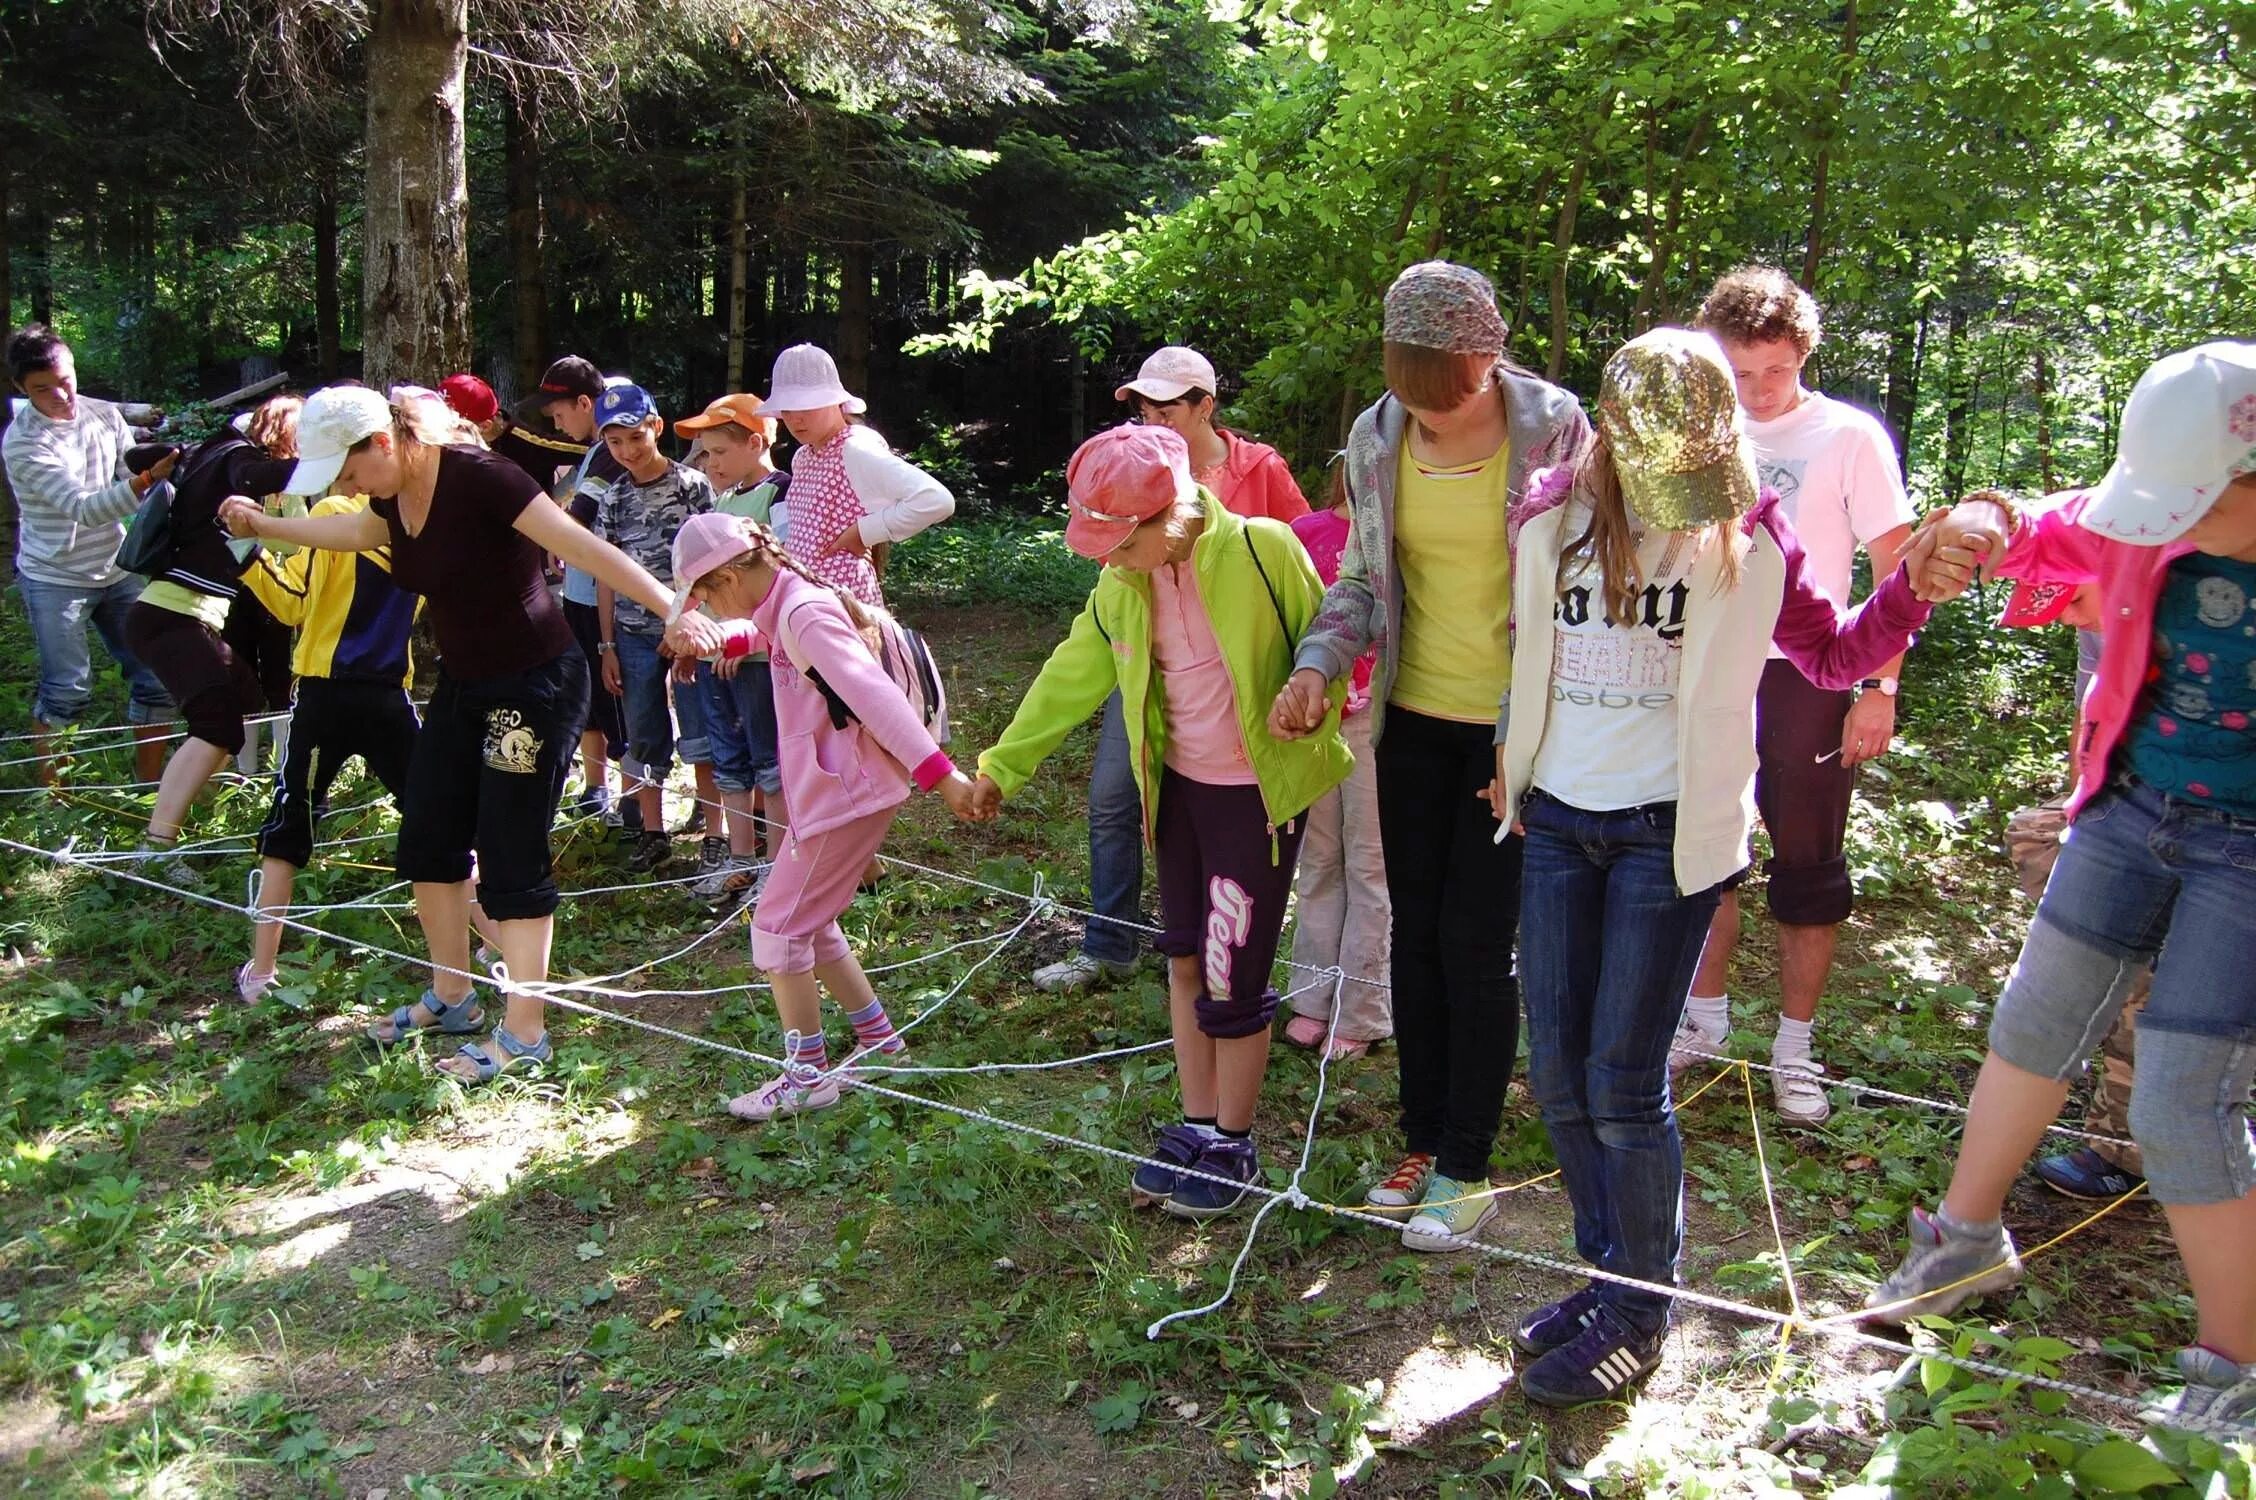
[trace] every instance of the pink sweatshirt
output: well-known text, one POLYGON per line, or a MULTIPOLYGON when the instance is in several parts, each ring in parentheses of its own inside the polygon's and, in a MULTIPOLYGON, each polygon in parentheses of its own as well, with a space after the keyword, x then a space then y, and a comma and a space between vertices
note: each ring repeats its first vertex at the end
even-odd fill
POLYGON ((2182 541, 2163 546, 2138 546, 2112 540, 2082 527, 2078 521, 2089 500, 2088 492, 2072 491, 2048 496, 2040 508, 2020 514, 1997 571, 2000 575, 2035 584, 2077 585, 2096 581, 2101 593, 2100 622, 2103 644, 2099 670, 2080 707, 2076 743, 2076 784, 2065 808, 2071 819, 2106 782, 2111 756, 2135 715, 2153 660, 2153 620, 2169 566, 2195 549, 2182 541))
POLYGON ((1311 510, 1281 454, 1271 446, 1243 438, 1228 429, 1216 429, 1228 448, 1221 472, 1206 483, 1227 510, 1244 518, 1265 517, 1289 523, 1311 510))
POLYGON ((771 589, 747 619, 727 622, 724 658, 750 655, 759 641, 770 648, 782 776, 793 837, 812 836, 900 805, 915 788, 928 791, 955 771, 953 763, 918 719, 906 696, 879 665, 831 589, 779 570, 771 589), (843 729, 833 726, 824 695, 804 674, 816 670, 856 715, 843 729))

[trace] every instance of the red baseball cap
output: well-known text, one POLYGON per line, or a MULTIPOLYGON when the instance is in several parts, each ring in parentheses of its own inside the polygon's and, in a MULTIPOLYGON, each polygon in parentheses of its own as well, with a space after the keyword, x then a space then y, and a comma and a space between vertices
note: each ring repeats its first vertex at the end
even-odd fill
POLYGON ((1070 507, 1065 539, 1071 551, 1099 562, 1119 547, 1139 525, 1161 515, 1197 491, 1189 469, 1187 444, 1180 434, 1162 425, 1124 425, 1102 431, 1082 444, 1071 457, 1066 470, 1070 507))
POLYGON ((498 416, 498 398, 486 381, 472 374, 459 373, 448 376, 440 382, 439 391, 447 405, 459 416, 474 424, 481 424, 498 416))

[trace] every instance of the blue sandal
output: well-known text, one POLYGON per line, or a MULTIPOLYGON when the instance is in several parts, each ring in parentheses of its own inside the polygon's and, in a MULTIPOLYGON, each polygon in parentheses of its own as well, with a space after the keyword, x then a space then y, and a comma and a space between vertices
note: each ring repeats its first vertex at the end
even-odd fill
POLYGON ((483 1009, 478 1005, 475 990, 452 1004, 442 1001, 433 989, 427 988, 418 1002, 431 1012, 434 1019, 427 1026, 413 1021, 413 1006, 404 1006, 396 1009, 389 1018, 392 1035, 379 1035, 379 1023, 368 1028, 366 1034, 371 1041, 384 1046, 400 1044, 429 1029, 448 1035, 476 1034, 484 1025, 483 1009))
POLYGON ((553 1049, 545 1031, 536 1042, 529 1044, 520 1041, 502 1025, 497 1025, 490 1036, 493 1048, 503 1055, 497 1060, 488 1047, 475 1043, 464 1043, 458 1050, 458 1055, 469 1060, 476 1071, 473 1078, 463 1078, 458 1074, 449 1074, 461 1082, 487 1084, 518 1062, 545 1063, 552 1059, 553 1049))

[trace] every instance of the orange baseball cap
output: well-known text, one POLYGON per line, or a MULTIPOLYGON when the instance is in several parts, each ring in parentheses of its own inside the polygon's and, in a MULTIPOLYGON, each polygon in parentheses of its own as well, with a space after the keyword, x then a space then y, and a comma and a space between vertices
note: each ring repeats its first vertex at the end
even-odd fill
POLYGON ((742 427, 772 439, 777 424, 774 417, 763 414, 761 397, 746 393, 730 393, 715 399, 697 416, 679 420, 674 424, 677 435, 687 436, 730 425, 742 427))

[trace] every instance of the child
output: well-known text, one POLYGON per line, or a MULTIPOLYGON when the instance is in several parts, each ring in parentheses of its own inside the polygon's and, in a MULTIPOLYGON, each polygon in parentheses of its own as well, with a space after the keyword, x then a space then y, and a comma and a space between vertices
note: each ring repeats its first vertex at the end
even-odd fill
POLYGON ((2137 1066, 2129 1113, 2151 1193, 2164 1207, 2198 1307, 2196 1341, 2176 1356, 2184 1390, 2156 1409, 2159 1419, 2256 1423, 2256 1161, 2246 1117, 2256 1046, 2256 755, 2256 343, 2218 341, 2160 359, 2139 378, 2125 405, 2115 463, 2098 489, 2025 514, 1985 500, 1963 503, 1914 543, 1937 557, 1931 597, 1957 593, 1993 538, 2004 541, 1998 572, 2038 584, 2099 585, 2103 639, 2098 675, 2080 705, 2076 787, 2066 806, 2071 828, 1997 1006, 1950 1187, 1937 1213, 1913 1210, 1908 1257, 1871 1298, 1872 1317, 1891 1322, 1952 1311, 1971 1298, 2016 1284, 2021 1266, 2000 1218, 2007 1194, 2145 964, 2154 965, 2150 996, 2137 1024, 2137 1066))
MULTIPOLYGON (((300 685, 270 813, 259 833, 261 912, 278 913, 289 906, 296 873, 312 855, 316 812, 345 762, 355 756, 396 801, 403 793, 419 721, 407 691, 412 679, 408 642, 418 600, 392 583, 389 547, 353 553, 300 548, 283 557, 262 549, 243 575, 243 582, 278 620, 301 631, 293 660, 300 685)), ((254 924, 253 953, 236 975, 236 993, 245 1004, 256 1003, 273 984, 284 927, 268 917, 254 924)), ((367 496, 325 498, 311 508, 314 517, 359 514, 368 508, 367 496)))
MULTIPOLYGON (((718 802, 718 787, 713 783, 701 695, 691 690, 681 693, 675 706, 681 718, 678 743, 668 703, 668 680, 674 671, 661 650, 664 622, 640 605, 599 586, 597 604, 603 685, 623 696, 632 755, 645 768, 637 795, 642 831, 636 835, 630 867, 650 871, 665 861, 670 849, 663 818, 663 789, 676 747, 697 770, 698 796, 718 802)), ((636 384, 607 386, 595 405, 597 433, 624 473, 602 491, 594 532, 651 571, 666 565, 675 535, 687 519, 712 509, 713 489, 706 477, 665 457, 657 445, 665 426, 649 394, 636 384)), ((726 841, 709 839, 707 854, 712 864, 725 857, 726 841)))
MULTIPOLYGON (((1332 996, 1329 986, 1306 989, 1291 1000, 1295 1015, 1285 1026, 1285 1039, 1304 1048, 1324 1044, 1329 1031, 1332 1058, 1355 1058, 1393 1033, 1390 996, 1384 977, 1388 973, 1391 908, 1379 831, 1374 758, 1370 746, 1369 685, 1375 653, 1367 652, 1354 664, 1340 726, 1355 763, 1349 779, 1310 809, 1299 874, 1292 960, 1302 971, 1340 966, 1345 974, 1336 1029, 1331 1022, 1332 996)), ((1350 509, 1344 465, 1335 466, 1329 509, 1300 516, 1290 523, 1327 586, 1336 581, 1350 529, 1350 509)))
POLYGON ((1184 1118, 1161 1129, 1149 1164, 1133 1176, 1131 1201, 1197 1220, 1238 1208, 1260 1169, 1252 1130, 1277 998, 1269 982, 1308 808, 1347 776, 1351 759, 1337 729, 1337 695, 1318 734, 1291 742, 1272 737, 1265 725, 1269 707, 1290 671, 1293 648, 1315 613, 1323 591, 1308 557, 1281 522, 1239 519, 1192 480, 1181 434, 1159 426, 1123 426, 1096 435, 1077 451, 1066 469, 1072 510, 1065 539, 1075 553, 1107 564, 1082 613, 1046 663, 999 742, 979 758, 982 812, 1021 787, 1051 750, 1118 690, 1159 875, 1163 931, 1154 946, 1169 957, 1170 1009, 1184 1118))
MULTIPOLYGON (((728 860, 690 890, 702 900, 756 900, 759 875, 759 812, 764 809, 771 851, 779 845, 785 814, 768 655, 764 650, 698 667, 717 787, 727 814, 728 860)), ((677 435, 696 435, 705 455, 707 476, 716 487, 715 510, 744 517, 783 536, 778 504, 789 487, 790 475, 775 468, 770 457, 776 424, 757 395, 729 394, 715 400, 698 416, 676 422, 677 435)))
MULTIPOLYGON (((1530 1038, 1529 1079, 1571 1199, 1577 1252, 1596 1268, 1651 1283, 1673 1285, 1682 1237, 1682 1150, 1669 1094, 1668 1053, 1720 894, 1747 869, 1755 756, 1755 700, 1773 643, 1819 688, 1847 686, 1906 648, 1927 613, 1900 569, 1849 616, 1814 584, 1774 492, 1761 492, 1724 352, 1709 334, 1662 327, 1627 344, 1606 364, 1595 441, 1568 473, 1540 476, 1535 503, 1555 506, 1526 520, 1517 537, 1514 586, 1514 698, 1497 764, 1497 816, 1524 832, 1519 958, 1530 1038)), ((1564 1407, 1612 1397, 1656 1367, 1673 1305, 1668 1294, 1595 1281, 1519 1324, 1514 1343, 1533 1360, 1519 1374, 1529 1400, 1564 1407)))
POLYGON ((842 1079, 830 1071, 821 1022, 818 981, 848 1014, 859 1050, 898 1055, 905 1049, 838 924, 910 787, 937 792, 959 817, 973 814, 972 787, 919 721, 906 696, 880 666, 868 637, 883 625, 883 613, 812 579, 791 560, 772 532, 741 517, 707 513, 685 521, 673 544, 677 618, 667 638, 678 654, 742 659, 757 638, 768 641, 781 743, 793 749, 781 765, 795 821, 757 901, 752 924, 753 959, 772 983, 790 1065, 784 1074, 729 1103, 730 1113, 756 1122, 826 1108, 838 1102, 842 1079), (842 728, 834 720, 815 674, 853 710, 842 728), (686 609, 697 602, 735 625, 724 628, 686 609))
POLYGON ((764 411, 778 416, 800 446, 793 456, 793 523, 785 540, 791 555, 817 580, 845 590, 866 603, 882 607, 883 597, 872 549, 903 541, 953 515, 955 499, 933 476, 894 454, 879 433, 849 419, 866 411, 866 403, 845 390, 832 357, 818 346, 802 343, 778 354, 764 411))

